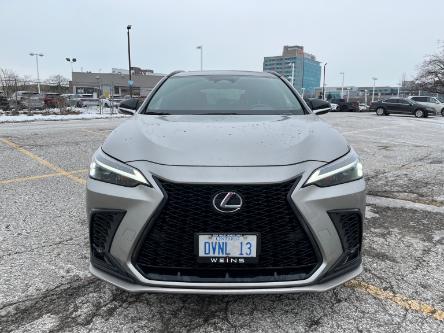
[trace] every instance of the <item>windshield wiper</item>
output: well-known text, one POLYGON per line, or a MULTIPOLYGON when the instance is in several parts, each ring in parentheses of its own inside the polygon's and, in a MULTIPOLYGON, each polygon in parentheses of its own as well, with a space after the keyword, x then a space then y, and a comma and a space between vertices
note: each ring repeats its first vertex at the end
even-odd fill
POLYGON ((196 113, 192 115, 239 115, 239 113, 235 113, 219 112, 213 112, 209 113, 196 113))
POLYGON ((159 112, 148 111, 142 114, 153 115, 170 115, 170 113, 160 112, 159 112))

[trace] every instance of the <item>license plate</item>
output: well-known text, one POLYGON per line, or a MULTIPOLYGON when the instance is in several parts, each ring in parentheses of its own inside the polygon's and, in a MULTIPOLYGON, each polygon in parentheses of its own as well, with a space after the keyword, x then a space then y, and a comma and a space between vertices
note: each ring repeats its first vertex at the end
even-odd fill
POLYGON ((226 264, 236 264, 253 263, 257 262, 258 248, 258 234, 196 234, 196 248, 198 256, 198 262, 203 263, 226 264))

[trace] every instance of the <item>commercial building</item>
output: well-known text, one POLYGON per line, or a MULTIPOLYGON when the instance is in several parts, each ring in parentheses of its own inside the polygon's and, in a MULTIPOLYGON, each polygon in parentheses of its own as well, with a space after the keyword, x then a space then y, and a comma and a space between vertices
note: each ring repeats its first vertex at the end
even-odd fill
POLYGON ((263 71, 274 71, 287 77, 290 82, 293 82, 294 87, 300 92, 303 90, 309 92, 320 86, 321 74, 321 69, 320 62, 316 60, 316 56, 305 52, 303 46, 293 45, 295 46, 284 46, 283 51, 281 56, 276 56, 264 57, 263 66, 263 71), (294 78, 292 78, 293 66, 294 63, 294 78))
MULTIPOLYGON (((343 98, 355 101, 358 100, 362 102, 366 101, 370 102, 373 94, 373 86, 343 86, 343 98)), ((375 86, 374 92, 375 100, 391 97, 389 96, 397 96, 399 87, 397 86, 375 86)), ((341 98, 342 90, 342 86, 325 86, 325 96, 327 100, 341 98)), ((314 90, 313 97, 317 97, 321 98, 322 94, 322 87, 319 87, 314 90)), ((406 95, 410 95, 401 89, 400 90, 400 96, 406 95)))
MULTIPOLYGON (((72 74, 72 81, 69 82, 70 92, 80 94, 90 94, 96 96, 103 96, 108 97, 112 96, 119 97, 131 94, 130 93, 128 71, 113 69, 113 73, 74 72, 72 74)), ((157 83, 165 75, 155 73, 151 70, 144 70, 134 67, 132 69, 132 94, 136 96, 147 96, 157 83)))

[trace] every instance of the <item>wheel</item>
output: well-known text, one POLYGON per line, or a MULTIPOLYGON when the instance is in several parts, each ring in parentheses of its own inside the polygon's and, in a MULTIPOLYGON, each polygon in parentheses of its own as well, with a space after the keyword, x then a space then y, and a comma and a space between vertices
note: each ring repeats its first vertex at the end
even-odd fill
POLYGON ((381 116, 385 114, 385 112, 383 108, 382 107, 378 107, 376 110, 376 114, 379 116, 381 116))
POLYGON ((444 118, 444 107, 441 111, 441 114, 444 118))
POLYGON ((416 110, 415 110, 414 114, 416 118, 420 118, 424 117, 424 112, 422 111, 424 110, 418 109, 416 110))

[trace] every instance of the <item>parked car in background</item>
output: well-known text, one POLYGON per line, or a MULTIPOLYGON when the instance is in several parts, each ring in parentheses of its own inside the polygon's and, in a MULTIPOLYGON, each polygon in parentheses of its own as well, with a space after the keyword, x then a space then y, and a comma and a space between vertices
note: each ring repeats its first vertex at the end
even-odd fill
POLYGON ((442 101, 435 97, 425 96, 409 96, 408 98, 414 101, 424 105, 432 108, 435 110, 436 114, 440 114, 444 117, 444 104, 442 101))
POLYGON ((368 111, 369 110, 369 106, 367 104, 363 103, 359 103, 359 111, 364 112, 364 111, 368 111))
POLYGON ((402 114, 413 115, 418 118, 427 117, 431 114, 436 114, 435 109, 431 107, 419 103, 413 100, 406 98, 393 97, 388 99, 372 103, 370 107, 370 111, 375 111, 378 116, 394 114, 402 114))
POLYGON ((11 108, 18 110, 23 109, 27 109, 31 110, 34 109, 38 109, 42 110, 45 106, 44 101, 42 96, 36 92, 28 91, 16 91, 11 97, 9 101, 11 108))
POLYGON ((83 97, 79 94, 62 94, 64 95, 60 95, 65 99, 65 104, 69 106, 78 107, 82 107, 82 100, 80 99, 83 97))
POLYGON ((340 98, 342 99, 332 99, 328 102, 335 104, 337 104, 336 111, 340 111, 344 112, 345 111, 354 112, 358 112, 359 110, 359 103, 357 102, 348 102, 344 99, 340 98))
POLYGON ((43 93, 43 98, 45 107, 48 108, 59 108, 65 105, 65 100, 61 95, 60 93, 55 93, 49 92, 47 93, 43 93))
POLYGON ((0 110, 2 110, 6 111, 10 109, 9 103, 7 98, 6 97, 3 93, 4 92, 0 92, 0 110))
POLYGON ((109 98, 101 98, 100 100, 102 107, 110 108, 113 107, 118 107, 119 105, 124 99, 120 97, 114 97, 109 98))

